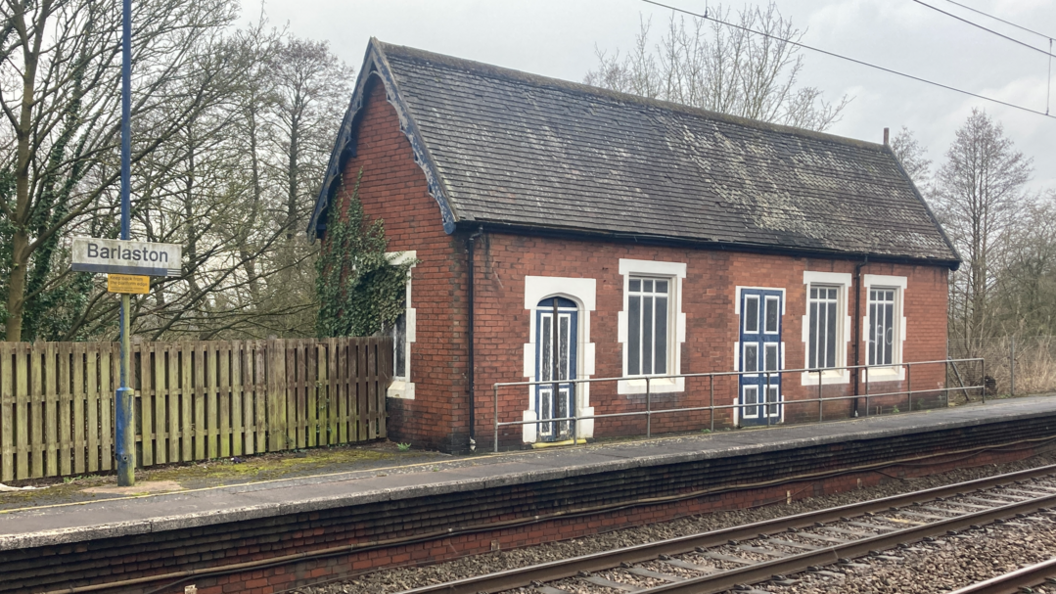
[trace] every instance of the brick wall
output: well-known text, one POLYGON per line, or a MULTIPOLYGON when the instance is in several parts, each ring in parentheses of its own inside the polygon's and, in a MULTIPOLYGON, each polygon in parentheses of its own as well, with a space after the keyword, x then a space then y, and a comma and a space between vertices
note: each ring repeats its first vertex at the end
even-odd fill
MULTIPOLYGON (((804 271, 854 273, 855 262, 835 260, 598 242, 488 233, 478 258, 477 279, 478 427, 488 428, 494 416, 490 386, 499 382, 523 381, 523 345, 529 341, 530 312, 524 309, 525 276, 593 278, 597 281, 596 310, 590 313, 590 338, 596 345, 595 377, 620 377, 623 372, 622 346, 618 341, 618 315, 623 306, 623 278, 619 270, 620 258, 687 263, 687 274, 682 289, 682 311, 686 313, 686 338, 681 351, 681 373, 734 372, 734 343, 739 340, 740 317, 735 314, 736 286, 783 288, 786 292, 786 312, 782 319, 786 369, 806 368, 802 329, 807 293, 803 280, 804 271)), ((907 277, 904 310, 908 329, 902 361, 944 360, 946 356, 946 268, 887 264, 868 264, 861 273, 907 277)), ((614 383, 591 385, 590 402, 597 415, 646 409, 644 395, 619 395, 614 383)), ((689 378, 684 392, 652 395, 652 409, 705 406, 711 402, 712 386, 708 379, 689 378)), ((711 426, 708 411, 654 416, 652 431, 694 431, 711 426)), ((624 417, 596 421, 595 437, 608 437, 645 433, 645 417, 624 417)), ((527 388, 504 388, 500 395, 500 420, 515 421, 530 404, 527 388)), ((910 375, 913 390, 941 388, 945 373, 942 364, 914 369, 910 375)), ((789 400, 818 397, 817 386, 804 385, 799 373, 784 375, 782 393, 789 400)), ((714 380, 715 405, 732 404, 738 389, 735 376, 714 380)), ((818 420, 817 403, 786 406, 788 420, 818 420)), ((846 417, 851 411, 851 400, 825 403, 825 419, 846 417)), ((907 390, 909 381, 870 382, 871 393, 907 390)), ((889 412, 893 405, 907 411, 905 396, 871 398, 871 408, 882 405, 889 412)), ((825 398, 853 394, 851 383, 822 386, 825 398)), ((515 445, 520 433, 512 429, 503 432, 505 445, 515 445)), ((726 426, 732 421, 729 409, 716 414, 719 426, 726 426)), ((854 316, 854 286, 848 290, 848 315, 854 316)), ((853 364, 853 332, 843 360, 853 364)), ((935 393, 922 400, 929 406, 937 403, 935 393)), ((863 290, 861 311, 864 316, 868 297, 863 290)), ((866 350, 862 342, 861 357, 865 362, 866 350)), ((923 395, 914 396, 918 408, 923 395)))
POLYGON ((383 219, 389 252, 415 250, 419 261, 412 273, 412 306, 417 310, 417 341, 412 349, 411 379, 415 384, 415 400, 388 398, 389 438, 398 442, 413 442, 415 446, 444 450, 463 449, 467 440, 466 323, 464 273, 465 253, 462 237, 446 235, 442 227, 439 207, 428 191, 424 174, 414 162, 410 143, 400 130, 396 110, 385 100, 385 89, 375 75, 370 82, 359 129, 356 156, 346 163, 335 200, 345 212, 359 170, 363 171, 359 194, 367 221, 383 219))
MULTIPOLYGON (((622 346, 617 340, 618 314, 623 308, 623 279, 618 266, 621 258, 685 263, 688 269, 681 296, 687 335, 681 351, 681 373, 732 372, 740 318, 733 312, 737 286, 783 288, 786 292, 786 313, 782 319, 786 369, 806 367, 801 323, 807 307, 803 271, 854 273, 856 261, 806 258, 523 235, 487 233, 480 241, 476 259, 476 422, 478 443, 489 444, 494 416, 492 384, 524 380, 524 344, 529 342, 530 312, 525 309, 525 276, 596 278, 596 310, 590 313, 591 341, 596 345, 595 377, 622 376, 622 346)), ((388 399, 390 436, 394 439, 443 450, 465 450, 468 444, 466 260, 465 233, 444 234, 438 205, 428 192, 424 174, 414 161, 411 145, 400 129, 395 109, 385 101, 383 85, 375 77, 368 89, 355 157, 348 162, 337 200, 344 206, 358 170, 364 169, 360 196, 368 219, 383 218, 390 251, 415 250, 420 263, 412 271, 412 305, 417 311, 417 338, 411 349, 411 378, 415 385, 415 399, 388 399)), ((908 328, 902 361, 943 360, 946 356, 947 269, 938 267, 869 263, 861 273, 908 277, 903 306, 908 328)), ((684 392, 652 396, 653 409, 708 405, 714 389, 715 404, 732 404, 738 388, 736 377, 715 380, 687 379, 684 392)), ((615 384, 592 385, 589 404, 599 414, 645 409, 644 395, 618 395, 615 384)), ((693 431, 712 426, 708 411, 654 416, 653 431, 693 431)), ((594 436, 607 437, 645 433, 645 417, 597 420, 594 436)), ((529 407, 528 388, 502 390, 499 414, 502 421, 518 421, 529 407)), ((912 370, 910 378, 914 390, 942 388, 945 375, 942 365, 912 370)), ((817 387, 805 385, 799 374, 784 375, 782 392, 787 401, 818 397, 817 387)), ((816 420, 819 415, 817 404, 786 405, 785 414, 788 421, 816 420)), ((870 398, 870 410, 907 409, 906 397, 870 398)), ((853 410, 851 400, 825 403, 824 418, 846 417, 853 410)), ((907 390, 910 381, 871 382, 871 393, 907 390)), ((851 383, 824 385, 821 395, 831 397, 853 394, 851 383)), ((503 445, 518 448, 522 442, 520 429, 503 430, 503 445)), ((915 407, 939 403, 941 392, 918 396, 915 407)), ((719 427, 733 422, 729 408, 715 415, 719 427)), ((853 316, 855 287, 848 288, 846 313, 853 316)), ((853 344, 847 343, 843 361, 854 364, 853 344)), ((861 312, 865 315, 867 295, 863 290, 861 312)), ((864 333, 860 360, 866 361, 864 333)))

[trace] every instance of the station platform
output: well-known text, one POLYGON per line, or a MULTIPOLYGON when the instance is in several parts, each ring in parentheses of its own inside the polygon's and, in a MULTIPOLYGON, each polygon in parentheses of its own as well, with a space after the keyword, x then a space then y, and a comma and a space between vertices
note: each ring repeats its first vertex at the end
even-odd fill
POLYGON ((1056 440, 1056 397, 1028 397, 919 412, 818 423, 500 453, 442 457, 430 461, 227 486, 0 510, 0 591, 56 592, 60 591, 183 592, 183 583, 196 583, 199 592, 226 592, 223 586, 236 582, 248 591, 275 592, 292 584, 347 575, 378 565, 437 560, 720 509, 761 504, 776 497, 803 497, 877 482, 894 472, 917 474, 1026 457, 1050 447, 1056 440))

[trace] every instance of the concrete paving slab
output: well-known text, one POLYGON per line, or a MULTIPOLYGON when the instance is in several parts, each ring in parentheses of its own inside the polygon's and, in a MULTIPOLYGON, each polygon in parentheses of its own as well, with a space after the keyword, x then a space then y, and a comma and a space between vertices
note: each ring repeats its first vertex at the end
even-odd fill
POLYGON ((56 505, 36 506, 0 511, 0 550, 64 542, 77 542, 99 537, 137 534, 377 502, 578 476, 635 467, 696 461, 846 441, 883 438, 918 432, 971 426, 1039 415, 1056 415, 1056 398, 1038 397, 993 401, 987 404, 841 421, 641 440, 590 444, 585 446, 451 457, 429 461, 261 482, 56 505))

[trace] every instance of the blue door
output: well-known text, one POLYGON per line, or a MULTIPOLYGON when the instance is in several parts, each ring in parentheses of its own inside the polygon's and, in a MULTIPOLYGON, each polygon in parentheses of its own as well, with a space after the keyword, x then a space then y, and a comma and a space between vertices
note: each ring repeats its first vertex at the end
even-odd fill
MULTIPOLYGON (((566 418, 572 416, 574 409, 575 385, 566 382, 576 378, 578 312, 576 304, 569 299, 554 297, 542 300, 536 308, 536 381, 553 382, 537 385, 535 392, 535 410, 539 420, 566 418)), ((571 438, 572 434, 570 420, 538 424, 538 439, 542 441, 557 441, 571 438)))
POLYGON ((740 366, 739 401, 744 406, 739 410, 741 426, 764 425, 781 421, 781 379, 779 374, 773 373, 768 376, 767 371, 773 372, 781 369, 782 358, 781 347, 783 293, 779 290, 746 288, 741 290, 740 317, 740 366))

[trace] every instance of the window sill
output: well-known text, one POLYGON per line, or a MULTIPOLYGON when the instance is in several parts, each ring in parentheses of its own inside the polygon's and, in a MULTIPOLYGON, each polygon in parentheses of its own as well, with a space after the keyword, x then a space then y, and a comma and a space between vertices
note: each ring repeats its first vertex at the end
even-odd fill
POLYGON ((414 400, 415 398, 415 384, 402 379, 394 379, 387 390, 386 396, 390 398, 396 398, 414 400))
MULTIPOLYGON (((849 384, 851 375, 847 369, 841 370, 826 370, 821 373, 821 385, 830 385, 849 384)), ((819 374, 816 372, 802 372, 802 378, 801 385, 808 386, 817 386, 819 383, 819 374)))
POLYGON ((618 394, 623 395, 646 394, 648 385, 649 392, 654 394, 665 393, 684 392, 685 378, 663 378, 651 379, 647 382, 645 377, 638 377, 638 378, 622 380, 618 382, 618 394))
POLYGON ((863 382, 874 383, 898 381, 903 381, 905 378, 905 367, 901 365, 893 365, 882 367, 870 367, 867 372, 863 369, 861 373, 861 378, 863 382))

